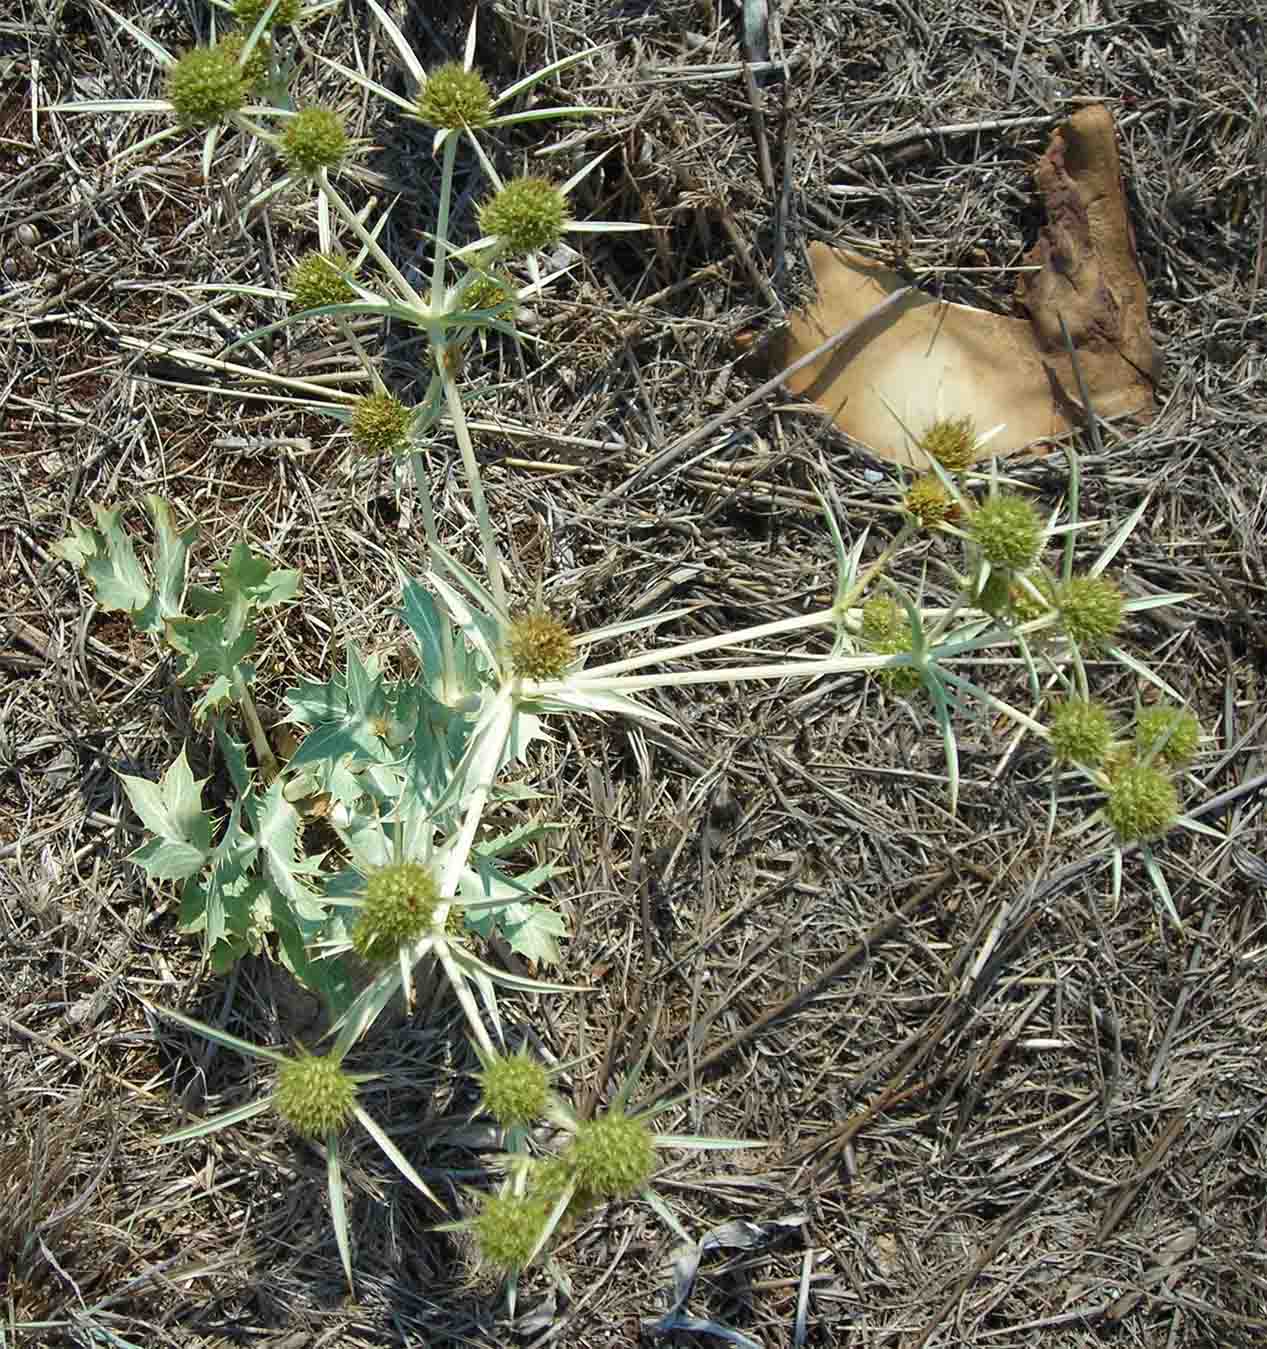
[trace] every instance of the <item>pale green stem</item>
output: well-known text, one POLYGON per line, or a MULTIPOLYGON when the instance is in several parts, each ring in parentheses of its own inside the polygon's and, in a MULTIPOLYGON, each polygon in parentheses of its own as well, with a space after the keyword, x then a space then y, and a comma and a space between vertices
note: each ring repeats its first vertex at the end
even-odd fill
POLYGON ((504 614, 507 610, 507 600, 500 554, 493 529, 470 433, 456 382, 445 368, 441 372, 449 416, 459 446, 477 520, 492 597, 498 609, 504 614))
POLYGON ((445 270, 449 246, 447 236, 454 169, 459 138, 455 133, 445 141, 437 219, 432 279, 431 298, 433 308, 437 309, 442 305, 445 291, 445 270))
MULTIPOLYGON (((424 533, 429 549, 435 549, 439 547, 434 510, 426 468, 420 451, 413 449, 410 456, 423 523, 424 533)), ((453 633, 450 623, 441 619, 440 630, 444 685, 446 689, 456 686, 456 672, 453 651, 453 633)))
POLYGON ((400 296, 419 309, 420 313, 428 313, 428 307, 418 293, 411 285, 330 182, 327 171, 322 168, 319 178, 320 187, 328 200, 369 253, 387 274, 398 289, 400 296))
POLYGON ((233 677, 235 697, 247 727, 254 748, 261 772, 266 782, 271 782, 279 773, 280 767, 269 743, 251 694, 239 669, 235 667, 233 677))

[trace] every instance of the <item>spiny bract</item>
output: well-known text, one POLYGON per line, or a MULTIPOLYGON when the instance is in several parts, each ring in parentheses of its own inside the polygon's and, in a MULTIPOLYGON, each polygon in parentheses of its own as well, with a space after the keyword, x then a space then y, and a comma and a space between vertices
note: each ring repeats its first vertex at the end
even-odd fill
POLYGON ((1036 561, 1043 539, 1043 526, 1032 504, 1025 498, 1005 492, 989 498, 979 505, 968 522, 968 531, 991 566, 1022 572, 1036 561))
POLYGON ((963 473, 975 462, 977 449, 975 424, 970 416, 958 418, 943 418, 929 425, 919 443, 922 450, 932 459, 936 461, 949 473, 963 473))
POLYGON ((466 126, 477 128, 486 126, 491 118, 493 101, 488 85, 479 73, 452 62, 439 67, 428 75, 417 101, 417 115, 424 122, 436 128, 460 129, 466 126))
POLYGON ((1113 583, 1101 576, 1074 577, 1055 589, 1053 598, 1060 615, 1065 632, 1078 646, 1092 649, 1108 641, 1121 625, 1124 613, 1124 601, 1121 593, 1113 583))
POLYGON ((294 297, 292 310, 302 311, 328 305, 349 303, 356 298, 356 292, 346 278, 351 265, 345 256, 325 254, 313 250, 300 257, 292 268, 287 282, 294 297))
POLYGON ((543 1201, 533 1196, 501 1195, 489 1194, 484 1199, 471 1225, 482 1257, 490 1264, 507 1273, 514 1273, 525 1267, 545 1226, 549 1211, 543 1201))
POLYGON ((574 658, 575 646, 572 636, 564 625, 548 613, 538 611, 522 615, 511 622, 506 633, 505 642, 510 669, 516 677, 543 680, 562 677, 574 658))
POLYGON ((304 176, 316 176, 320 170, 336 168, 348 151, 348 138, 341 116, 331 109, 311 105, 301 110, 288 120, 281 136, 282 155, 288 167, 293 173, 304 176))
POLYGON ((562 193, 543 177, 526 176, 511 180, 493 197, 481 206, 479 212, 480 228, 485 235, 496 235, 506 248, 517 253, 529 253, 548 247, 560 239, 566 217, 566 206, 562 193))
POLYGON ((1102 765, 1112 740, 1112 725, 1107 709, 1099 702, 1075 701, 1058 702, 1051 709, 1049 730, 1052 753, 1058 761, 1068 761, 1091 767, 1102 765))
POLYGON ((1166 833, 1177 817, 1179 808, 1175 787, 1165 773, 1150 765, 1133 762, 1122 767, 1110 782, 1104 814, 1121 842, 1130 843, 1156 838, 1166 833))
POLYGON ((439 887, 431 870, 420 862, 406 861, 385 865, 366 876, 365 901, 351 936, 353 946, 362 957, 371 960, 394 959, 402 946, 413 943, 431 927, 440 897, 439 887))
POLYGON ((619 1198, 635 1193, 646 1185, 654 1169, 655 1152, 651 1134, 645 1124, 620 1112, 611 1112, 579 1124, 573 1141, 565 1156, 573 1171, 579 1186, 589 1194, 601 1198, 619 1198))
POLYGON ((386 392, 364 396, 353 405, 350 423, 352 439, 357 448, 367 454, 377 454, 395 451, 407 446, 411 416, 410 409, 386 392))
POLYGON ((498 1056, 488 1063, 478 1076, 486 1109, 502 1127, 525 1124, 542 1117, 547 1103, 549 1088, 548 1073, 543 1064, 523 1053, 498 1056))
MULTIPOLYGON (((268 7, 269 0, 234 0, 234 15, 248 32, 253 29, 260 17, 268 7)), ((284 27, 292 26, 298 22, 302 8, 302 0, 279 0, 267 24, 267 28, 284 27)))
POLYGON ((185 126, 203 128, 217 124, 229 114, 241 108, 246 101, 247 83, 242 69, 234 56, 219 46, 210 48, 196 48, 188 52, 171 67, 167 77, 166 94, 180 123, 185 126))
POLYGON ((274 1104, 278 1111, 297 1133, 309 1138, 323 1138, 329 1133, 341 1129, 351 1115, 356 1097, 356 1083, 333 1056, 303 1055, 280 1066, 274 1104))
POLYGON ((1140 710, 1136 720, 1135 742, 1137 754, 1142 758, 1152 755, 1169 765, 1177 767, 1188 763, 1198 750, 1201 736, 1201 726, 1195 715, 1185 709, 1164 704, 1140 710))

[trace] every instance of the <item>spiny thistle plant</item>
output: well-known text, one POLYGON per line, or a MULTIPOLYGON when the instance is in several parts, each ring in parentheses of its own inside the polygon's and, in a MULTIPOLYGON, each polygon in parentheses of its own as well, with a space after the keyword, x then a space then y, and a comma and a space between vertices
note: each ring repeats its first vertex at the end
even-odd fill
MULTIPOLYGON (((459 382, 471 337, 515 336, 516 303, 563 277, 542 274, 542 253, 565 235, 640 228, 580 219, 569 203, 602 155, 559 182, 536 176, 501 180, 484 140, 509 125, 598 112, 573 104, 507 111, 519 96, 592 55, 581 51, 495 93, 473 66, 474 24, 462 60, 428 72, 376 0, 366 2, 416 87, 407 97, 322 57, 325 65, 404 116, 432 127, 440 164, 437 216, 422 272, 405 272, 380 241, 391 208, 353 210, 330 177, 355 149, 334 110, 286 96, 283 106, 247 106, 258 51, 274 51, 304 14, 292 0, 235 0, 244 38, 176 59, 125 18, 115 20, 168 70, 167 99, 66 105, 60 111, 164 111, 177 123, 145 144, 201 126, 208 174, 222 125, 281 156, 286 172, 253 197, 245 218, 293 183, 312 193, 319 249, 295 261, 286 290, 213 284, 212 289, 276 304, 286 317, 245 334, 240 346, 292 324, 323 321, 347 343, 369 384, 354 394, 265 372, 282 398, 337 417, 356 451, 408 469, 416 485, 426 549, 422 576, 399 570, 399 620, 417 658, 397 677, 349 642, 340 669, 287 688, 284 719, 301 737, 287 760, 275 754, 255 701, 258 624, 301 595, 300 577, 239 541, 206 586, 188 580, 196 527, 178 529, 167 502, 147 497, 154 547, 144 566, 117 510, 94 508, 95 526, 76 524, 54 551, 84 574, 102 611, 123 613, 177 660, 179 683, 193 692, 193 728, 213 746, 233 792, 209 806, 184 748, 157 780, 121 774, 122 787, 149 837, 131 857, 156 886, 179 885, 181 928, 202 938, 211 966, 223 971, 249 952, 277 959, 329 1006, 334 1040, 328 1055, 292 1057, 255 1047, 171 1012, 161 1013, 278 1068, 277 1089, 261 1101, 171 1136, 188 1139, 270 1108, 327 1151, 331 1207, 346 1275, 353 1278, 337 1151, 339 1127, 358 1120, 416 1190, 433 1195, 356 1098, 361 1078, 342 1065, 399 992, 412 1005, 415 972, 424 962, 452 987, 478 1060, 481 1105, 506 1133, 506 1183, 464 1219, 491 1263, 514 1278, 544 1252, 555 1232, 596 1204, 642 1197, 677 1231, 681 1228, 653 1184, 657 1150, 751 1146, 725 1140, 657 1134, 630 1104, 636 1072, 604 1112, 580 1121, 532 1058, 506 1054, 501 996, 567 994, 567 985, 512 972, 482 958, 482 944, 496 938, 540 973, 561 964, 565 922, 539 892, 557 873, 526 850, 548 842, 555 826, 542 820, 499 834, 486 827, 513 769, 530 769, 549 721, 578 716, 673 724, 638 695, 649 689, 875 676, 881 700, 913 696, 941 737, 951 811, 959 805, 958 716, 967 705, 990 711, 1051 748, 1053 820, 1058 778, 1077 774, 1104 799, 1087 824, 1111 850, 1115 897, 1124 856, 1136 847, 1173 923, 1181 923, 1152 847, 1172 826, 1206 829, 1181 813, 1175 773, 1199 747, 1200 728, 1175 690, 1117 643, 1129 616, 1187 597, 1167 594, 1127 600, 1106 572, 1147 509, 1144 499, 1087 568, 1074 572, 1080 470, 1071 450, 1067 500, 1046 519, 1018 484, 973 469, 988 441, 965 417, 941 417, 911 441, 929 457, 929 472, 903 493, 902 528, 869 562, 867 530, 847 546, 834 503, 819 495, 837 566, 832 602, 809 613, 613 659, 594 658, 605 643, 677 620, 679 609, 577 632, 564 613, 512 596, 459 382), (440 541, 420 440, 443 422, 455 438, 480 544, 479 563, 468 567, 440 541), (418 399, 388 385, 350 323, 367 317, 409 326, 430 344, 418 399), (1169 700, 1137 714, 1134 742, 1115 742, 1111 719, 1092 697, 1089 660, 1111 663, 1169 700), (487 182, 472 241, 455 238, 454 175, 459 147, 469 150, 487 182), (979 682, 994 668, 1025 676, 1029 710, 1013 705, 979 682), (926 583, 913 595, 891 581, 894 560, 924 549, 926 583), (313 853, 306 828, 317 804, 337 846, 313 853), (563 1135, 560 1147, 539 1150, 531 1125, 544 1115, 563 1135), (950 602, 927 601, 936 584, 950 602)), ((233 371, 232 348, 207 357, 208 369, 233 371)))

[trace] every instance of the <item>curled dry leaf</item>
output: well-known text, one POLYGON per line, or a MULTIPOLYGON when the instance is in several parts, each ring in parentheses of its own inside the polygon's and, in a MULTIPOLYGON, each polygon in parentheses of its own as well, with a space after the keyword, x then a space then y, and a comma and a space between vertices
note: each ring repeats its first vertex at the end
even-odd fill
MULTIPOLYGON (((999 315, 915 292, 836 351, 787 380, 789 391, 809 397, 829 413, 841 429, 888 460, 924 468, 928 459, 914 442, 936 418, 971 417, 979 432, 1005 424, 983 453, 1004 454, 1068 433, 1082 420, 1078 384, 1061 330, 1064 320, 1092 406, 1101 417, 1151 417, 1159 360, 1147 322, 1147 295, 1127 211, 1112 117, 1102 104, 1081 109, 1055 133, 1034 172, 1047 220, 1025 262, 1041 270, 1022 274, 1015 296, 1018 318, 999 315)), ((762 349, 773 370, 787 366, 866 314, 904 282, 894 271, 856 254, 815 242, 808 249, 819 298, 762 349)))

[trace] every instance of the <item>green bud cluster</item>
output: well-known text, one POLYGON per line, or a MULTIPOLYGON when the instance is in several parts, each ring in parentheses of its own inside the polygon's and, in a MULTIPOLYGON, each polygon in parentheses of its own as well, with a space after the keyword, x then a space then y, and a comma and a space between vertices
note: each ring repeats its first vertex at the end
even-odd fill
MULTIPOLYGON (((279 0, 267 25, 267 29, 295 26, 301 17, 302 0, 279 0)), ((234 0, 234 14, 240 24, 249 32, 256 24, 268 6, 270 0, 234 0)))
POLYGON ((1132 843, 1160 837, 1172 826, 1179 812, 1178 798, 1174 785, 1166 774, 1154 766, 1134 761, 1121 766, 1110 781, 1104 815, 1122 843, 1132 843))
POLYGON ((227 115, 240 109, 246 101, 247 79, 236 58, 219 46, 194 48, 180 58, 168 71, 165 93, 181 125, 196 128, 206 128, 221 122, 227 115))
POLYGON ((1049 730, 1052 753, 1057 760, 1076 763, 1089 767, 1098 767, 1103 763, 1112 741, 1113 729, 1107 709, 1099 702, 1067 701, 1055 704, 1051 709, 1049 730))
POLYGON ((526 1124, 542 1117, 546 1107, 549 1091, 549 1076, 543 1064, 523 1053, 498 1056, 488 1063, 478 1076, 486 1109, 503 1127, 526 1124))
POLYGON ((1121 593, 1114 584, 1101 576, 1073 577, 1055 589, 1052 600, 1059 611, 1064 631, 1080 648, 1095 649, 1110 640, 1122 624, 1124 612, 1124 601, 1121 593))
POLYGON ((357 448, 365 453, 374 455, 396 451, 405 447, 408 442, 411 412, 403 403, 385 392, 361 397, 353 406, 350 424, 352 439, 357 448))
POLYGON ((491 310, 515 301, 514 290, 509 281, 492 273, 480 272, 471 274, 461 292, 460 305, 464 311, 491 310))
POLYGON ((1136 719, 1135 742, 1137 755, 1142 759, 1154 756, 1171 767, 1180 767, 1188 763, 1196 753, 1200 745, 1201 727, 1197 718, 1188 710, 1163 704, 1141 710, 1136 719))
POLYGON ((975 423, 969 415, 959 418, 940 419, 929 425, 919 443, 920 448, 948 472, 954 474, 965 472, 975 462, 977 449, 975 423))
POLYGON ((347 278, 350 271, 350 262, 344 255, 328 255, 315 251, 310 251, 299 258, 291 269, 288 280, 288 286, 294 297, 292 311, 297 312, 335 304, 351 303, 356 297, 356 293, 347 278))
POLYGON ((655 1151, 650 1132, 644 1123, 621 1112, 610 1112, 579 1124, 564 1160, 571 1169, 580 1189, 597 1198, 608 1199, 626 1197, 643 1189, 655 1168, 655 1151))
POLYGON ((214 49, 220 51, 240 67, 247 89, 255 90, 266 82, 269 75, 272 56, 270 38, 265 34, 258 40, 244 64, 241 60, 241 55, 246 43, 247 33, 235 31, 223 36, 214 49))
POLYGON ((934 473, 920 476, 908 489, 903 500, 903 507, 921 529, 932 530, 952 516, 957 509, 957 504, 934 473))
MULTIPOLYGON (((912 648, 912 637, 908 615, 902 606, 888 595, 875 595, 863 605, 860 633, 863 643, 877 654, 893 655, 909 652, 912 648)), ((876 676, 890 688, 898 692, 914 690, 921 684, 919 673, 911 666, 877 669, 876 676)))
POLYGON ((506 655, 510 669, 516 677, 538 680, 561 678, 575 657, 575 644, 569 631, 561 622, 546 612, 534 611, 517 617, 510 623, 505 636, 506 655))
POLYGON ((439 887, 431 870, 422 863, 408 861, 385 865, 366 877, 365 902, 350 938, 354 948, 366 960, 390 960, 396 957, 401 947, 416 941, 431 927, 440 897, 439 887))
POLYGON ((968 531, 990 566, 1023 572, 1036 561, 1045 534, 1042 523, 1032 504, 1024 498, 1008 492, 984 500, 973 513, 968 523, 968 531))
POLYGON ((349 142, 342 118, 334 110, 318 106, 311 106, 301 110, 288 120, 281 136, 281 154, 291 172, 303 177, 314 177, 323 169, 333 169, 341 163, 348 150, 349 142))
POLYGON ((487 1263, 506 1273, 517 1273, 526 1266, 546 1224, 550 1211, 541 1199, 531 1195, 486 1195, 471 1226, 481 1254, 487 1263))
POLYGON ((479 223, 483 234, 496 236, 506 248, 515 253, 529 253, 546 248, 560 239, 566 218, 566 204, 562 193, 544 178, 526 175, 512 180, 479 208, 479 223))
POLYGON ((274 1103, 279 1113, 296 1132, 305 1137, 320 1139, 341 1129, 351 1115, 356 1097, 356 1083, 333 1056, 317 1056, 304 1054, 280 1066, 274 1103))
POLYGON ((465 69, 460 63, 452 62, 439 67, 428 75, 417 101, 417 115, 424 122, 436 128, 460 130, 464 127, 480 128, 487 125, 492 116, 493 100, 488 85, 478 72, 465 69))

